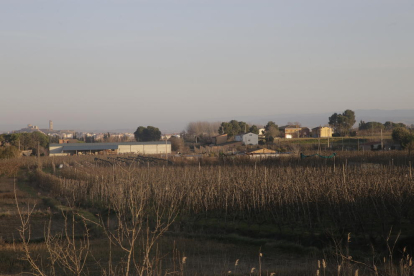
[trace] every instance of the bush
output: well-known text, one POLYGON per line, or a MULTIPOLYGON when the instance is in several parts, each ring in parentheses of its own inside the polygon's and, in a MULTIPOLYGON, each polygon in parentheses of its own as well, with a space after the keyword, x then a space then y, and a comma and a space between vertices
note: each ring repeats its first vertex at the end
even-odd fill
POLYGON ((14 158, 19 156, 19 152, 17 148, 13 146, 8 146, 0 148, 0 159, 7 159, 14 158))
POLYGON ((168 140, 171 142, 171 147, 172 151, 182 151, 183 147, 184 147, 184 143, 183 139, 176 137, 172 137, 168 140))

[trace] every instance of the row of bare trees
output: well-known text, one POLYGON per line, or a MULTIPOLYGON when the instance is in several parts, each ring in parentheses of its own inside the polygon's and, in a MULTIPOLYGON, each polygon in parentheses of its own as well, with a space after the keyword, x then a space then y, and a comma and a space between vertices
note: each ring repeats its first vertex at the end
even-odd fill
POLYGON ((218 135, 218 130, 220 126, 221 122, 215 122, 199 121, 197 122, 190 122, 187 127, 187 134, 192 135, 200 136, 204 136, 205 135, 209 137, 213 136, 218 135))
MULTIPOLYGON (((68 169, 62 172, 65 179, 61 179, 57 192, 76 195, 78 203, 88 201, 105 206, 116 200, 126 201, 124 193, 132 194, 136 193, 145 195, 148 188, 151 193, 151 198, 161 208, 180 205, 177 210, 182 214, 193 216, 222 218, 226 220, 243 220, 253 223, 272 223, 281 227, 320 229, 325 227, 326 220, 339 229, 350 228, 358 232, 369 231, 368 225, 390 223, 390 216, 394 223, 405 220, 414 221, 413 213, 408 211, 414 202, 414 184, 409 166, 395 166, 391 164, 373 164, 349 163, 330 160, 325 164, 304 166, 297 160, 286 161, 283 166, 258 165, 245 164, 233 165, 230 159, 226 166, 156 167, 125 168, 119 167, 101 167, 68 169), (134 187, 128 186, 133 178, 134 187)), ((313 161, 302 161, 309 165, 313 161)))
MULTIPOLYGON (((272 234, 284 235, 295 232, 305 232, 320 236, 329 229, 332 236, 349 231, 358 237, 386 237, 391 226, 396 229, 403 228, 405 223, 414 224, 414 214, 411 210, 414 203, 414 182, 408 156, 399 153, 389 154, 370 153, 365 155, 354 153, 345 158, 327 159, 310 159, 301 160, 296 157, 276 160, 251 161, 244 159, 223 159, 218 165, 205 165, 167 166, 159 165, 101 166, 87 158, 61 159, 70 162, 56 176, 37 170, 35 175, 39 188, 65 203, 65 225, 63 233, 46 232, 45 238, 49 254, 48 261, 40 261, 27 250, 26 257, 37 275, 49 275, 62 273, 77 275, 88 274, 86 262, 94 257, 90 239, 90 228, 95 234, 100 233, 106 242, 102 245, 110 256, 104 261, 96 261, 102 275, 160 275, 168 272, 159 270, 161 260, 154 249, 161 236, 167 232, 172 224, 185 225, 185 230, 175 226, 176 231, 197 231, 201 221, 210 220, 220 222, 214 232, 241 222, 248 225, 270 225, 272 234), (88 216, 79 210, 94 210, 88 216), (114 258, 115 251, 121 258, 114 258), (62 249, 69 253, 63 254, 62 249)), ((29 244, 30 207, 27 212, 20 212, 22 221, 21 236, 23 242, 29 244)), ((45 159, 44 166, 50 165, 50 159, 45 159)), ((182 273, 172 269, 171 273, 182 273)))
MULTIPOLYGON (((55 197, 60 199, 64 205, 58 212, 63 216, 64 224, 59 231, 53 230, 54 219, 58 214, 51 215, 49 223, 45 228, 44 238, 46 247, 46 257, 41 257, 30 250, 31 236, 31 220, 35 207, 27 204, 21 205, 16 195, 16 203, 21 223, 19 231, 26 259, 32 268, 32 272, 36 275, 91 275, 90 267, 98 267, 100 275, 164 275, 166 271, 160 271, 161 259, 154 250, 160 237, 166 232, 176 217, 180 199, 173 199, 168 206, 154 199, 153 190, 147 181, 143 181, 134 170, 124 171, 125 175, 121 178, 117 175, 110 176, 111 181, 98 177, 90 182, 91 174, 75 172, 80 178, 69 179, 59 178, 37 169, 35 177, 40 189, 51 192, 55 197), (87 203, 93 200, 92 205, 97 214, 85 213, 87 203), (103 260, 99 260, 94 256, 94 252, 102 250, 105 252, 103 260), (99 243, 90 242, 98 237, 99 243), (95 234, 91 236, 91 229, 95 234)), ((179 275, 181 271, 168 271, 173 275, 179 275)))

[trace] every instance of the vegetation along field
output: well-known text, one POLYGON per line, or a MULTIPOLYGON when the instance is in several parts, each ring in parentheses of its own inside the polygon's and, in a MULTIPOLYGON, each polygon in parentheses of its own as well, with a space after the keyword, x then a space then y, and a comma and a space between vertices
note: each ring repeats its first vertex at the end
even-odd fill
MULTIPOLYGON (((0 270, 1 274, 70 275, 413 275, 412 256, 414 252, 414 184, 411 168, 414 159, 405 152, 344 152, 328 159, 315 156, 302 159, 297 155, 278 159, 252 160, 241 158, 202 159, 183 162, 117 162, 115 158, 108 162, 100 162, 89 156, 24 158, 0 160, 0 270)), ((330 151, 320 155, 331 155, 330 151)))

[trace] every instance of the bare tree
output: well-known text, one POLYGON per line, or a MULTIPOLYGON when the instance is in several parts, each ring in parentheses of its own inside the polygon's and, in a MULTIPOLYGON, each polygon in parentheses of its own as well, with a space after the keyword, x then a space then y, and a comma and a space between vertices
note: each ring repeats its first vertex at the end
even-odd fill
MULTIPOLYGON (((125 252, 125 266, 122 273, 127 276, 131 274, 138 275, 151 274, 154 266, 154 262, 150 255, 156 242, 168 229, 176 217, 178 204, 173 204, 168 207, 161 207, 161 202, 153 201, 153 191, 150 185, 132 177, 133 170, 128 170, 118 167, 124 171, 127 177, 118 181, 109 191, 109 214, 112 210, 115 214, 115 221, 111 224, 111 218, 100 215, 99 222, 89 221, 101 227, 111 244, 116 246, 125 252), (135 252, 137 247, 142 249, 140 252, 135 252), (141 258, 137 259, 134 256, 141 254, 141 258)), ((108 271, 104 274, 113 275, 119 275, 119 272, 111 270, 113 266, 110 263, 108 271)))
MULTIPOLYGON (((64 219, 64 225, 63 233, 57 234, 51 234, 52 224, 52 220, 49 221, 49 225, 46 231, 45 240, 46 247, 50 257, 52 264, 57 263, 65 270, 65 274, 81 275, 85 274, 84 270, 87 258, 90 252, 89 231, 85 220, 82 218, 82 223, 85 228, 82 239, 77 239, 75 227, 76 225, 75 218, 75 214, 71 212, 70 225, 68 222, 68 215, 62 212, 64 219)), ((52 269, 54 269, 54 265, 51 265, 52 269)))
POLYGON ((57 234, 52 234, 52 219, 50 218, 48 226, 45 229, 45 240, 46 250, 49 255, 48 263, 44 264, 42 260, 34 255, 29 248, 31 238, 30 219, 36 206, 27 204, 27 211, 23 213, 17 197, 16 186, 14 185, 15 202, 21 225, 18 230, 22 243, 25 256, 24 259, 30 263, 34 275, 55 275, 60 274, 57 268, 63 270, 66 275, 87 275, 84 271, 87 258, 90 252, 89 233, 85 220, 82 220, 85 229, 83 239, 79 241, 75 234, 75 214, 71 213, 71 220, 68 224, 68 215, 62 212, 64 219, 64 224, 63 233, 57 234), (47 273, 44 269, 48 269, 47 273))
POLYGON ((302 126, 303 125, 299 122, 295 121, 296 122, 288 122, 288 125, 297 127, 298 128, 302 126))
POLYGON ((14 192, 16 205, 21 225, 18 230, 22 243, 24 254, 25 254, 23 258, 25 260, 29 263, 33 271, 33 275, 39 275, 43 276, 46 275, 41 268, 36 257, 34 257, 29 248, 31 237, 30 222, 30 218, 32 214, 35 209, 35 204, 31 207, 27 203, 27 211, 25 215, 19 204, 17 197, 16 185, 14 182, 14 192))
POLYGON ((187 127, 187 133, 191 135, 204 136, 213 136, 218 135, 218 130, 220 126, 221 122, 215 122, 200 121, 196 122, 190 122, 187 127))

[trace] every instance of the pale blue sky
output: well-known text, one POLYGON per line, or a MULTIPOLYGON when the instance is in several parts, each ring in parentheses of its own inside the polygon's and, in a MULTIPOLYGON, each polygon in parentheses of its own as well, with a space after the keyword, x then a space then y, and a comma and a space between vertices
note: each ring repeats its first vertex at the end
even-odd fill
POLYGON ((0 132, 22 127, 28 123, 46 128, 49 119, 53 120, 56 128, 97 129, 135 128, 139 125, 155 125, 167 130, 182 129, 186 122, 224 118, 253 117, 287 113, 316 113, 357 109, 413 109, 414 95, 414 1, 349 0, 345 1, 330 1, 194 0, 147 1, 61 0, 0 0, 0 132))

